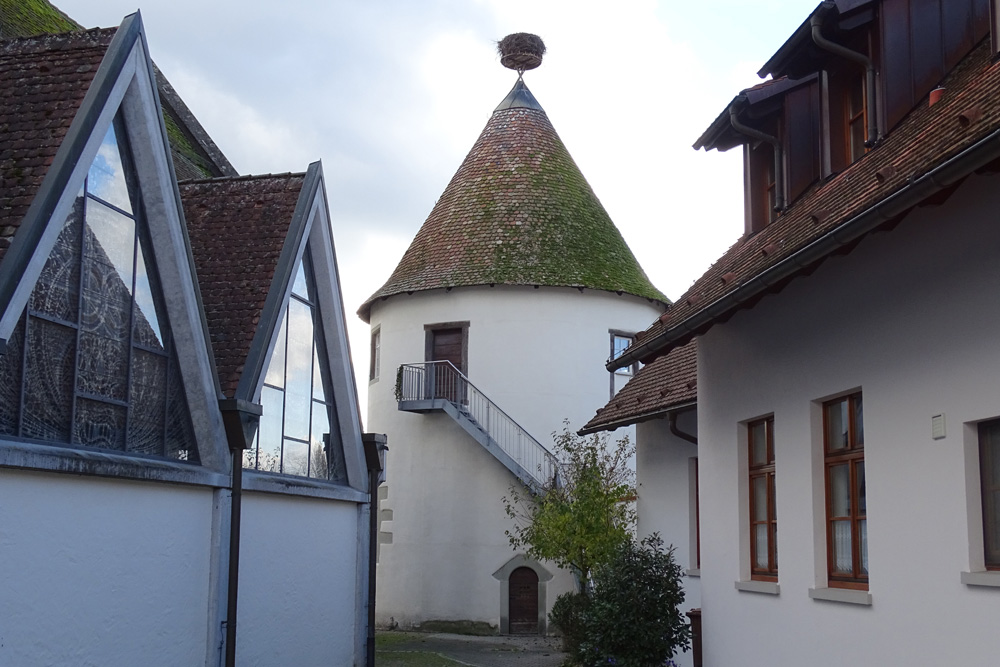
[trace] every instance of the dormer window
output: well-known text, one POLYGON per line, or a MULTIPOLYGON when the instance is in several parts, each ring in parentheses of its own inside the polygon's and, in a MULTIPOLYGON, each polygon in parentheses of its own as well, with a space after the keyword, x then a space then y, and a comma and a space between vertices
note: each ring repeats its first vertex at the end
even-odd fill
POLYGON ((748 181, 746 190, 747 198, 747 218, 746 233, 749 235, 758 233, 777 218, 777 184, 775 176, 774 148, 766 142, 761 142, 755 146, 747 145, 747 173, 748 181))
POLYGON ((865 100, 865 83, 863 77, 853 77, 849 85, 849 90, 846 96, 846 117, 847 153, 851 164, 863 156, 867 149, 865 143, 867 120, 867 114, 865 100))

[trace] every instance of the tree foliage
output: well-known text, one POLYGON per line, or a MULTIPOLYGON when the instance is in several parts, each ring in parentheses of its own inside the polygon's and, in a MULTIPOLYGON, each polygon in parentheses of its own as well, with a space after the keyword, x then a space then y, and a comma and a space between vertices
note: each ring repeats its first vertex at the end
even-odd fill
POLYGON ((676 653, 689 647, 690 628, 679 608, 684 600, 681 567, 673 560, 673 547, 664 550, 660 535, 654 534, 637 543, 631 539, 621 545, 612 560, 599 566, 595 572, 595 587, 589 603, 582 612, 582 640, 574 656, 586 667, 595 667, 613 664, 625 667, 659 667, 676 653))
POLYGON ((533 558, 552 561, 561 567, 574 569, 585 588, 595 566, 610 562, 620 547, 629 540, 635 523, 635 511, 632 504, 635 498, 634 472, 627 465, 635 450, 626 436, 610 446, 606 435, 598 434, 584 438, 568 430, 568 422, 562 433, 554 434, 555 452, 558 459, 559 482, 550 482, 541 494, 534 497, 521 488, 512 487, 508 496, 503 498, 506 513, 514 521, 514 527, 506 533, 514 550, 524 549, 533 558))

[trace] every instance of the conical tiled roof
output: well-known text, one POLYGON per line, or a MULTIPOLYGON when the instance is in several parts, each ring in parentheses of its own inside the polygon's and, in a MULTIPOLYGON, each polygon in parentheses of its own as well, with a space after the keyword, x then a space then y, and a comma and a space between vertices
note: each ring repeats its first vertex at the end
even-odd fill
POLYGON ((555 131, 546 114, 520 78, 493 115, 387 282, 362 305, 358 314, 367 322, 372 302, 402 293, 450 287, 502 284, 520 285, 569 286, 626 293, 667 303, 666 297, 652 285, 555 131))

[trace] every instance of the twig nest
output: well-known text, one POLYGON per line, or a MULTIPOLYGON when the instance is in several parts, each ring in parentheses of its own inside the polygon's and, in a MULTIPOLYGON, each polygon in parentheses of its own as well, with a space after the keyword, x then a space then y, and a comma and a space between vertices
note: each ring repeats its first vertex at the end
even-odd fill
POLYGON ((528 33, 514 33, 505 37, 497 43, 497 50, 501 58, 501 64, 505 67, 519 72, 519 73, 536 68, 541 64, 546 48, 541 38, 536 35, 528 33))

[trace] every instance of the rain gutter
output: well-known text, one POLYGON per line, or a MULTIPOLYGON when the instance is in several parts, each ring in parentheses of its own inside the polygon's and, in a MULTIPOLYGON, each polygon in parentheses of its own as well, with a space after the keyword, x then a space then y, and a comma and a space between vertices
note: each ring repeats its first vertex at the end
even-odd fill
POLYGON ((674 348, 706 330, 722 317, 730 314, 783 281, 794 276, 807 267, 825 258, 835 251, 859 239, 933 195, 951 186, 966 176, 1000 157, 1000 129, 998 129, 876 204, 819 237, 802 248, 758 274, 733 291, 721 297, 693 315, 644 342, 637 344, 606 364, 608 370, 613 371, 648 357, 674 348))
MULTIPOLYGON (((773 146, 775 189, 775 203, 774 207, 776 211, 782 211, 785 207, 783 168, 783 152, 780 140, 776 137, 742 124, 738 119, 738 113, 735 103, 729 107, 730 117, 730 122, 734 130, 746 136, 767 142, 773 146)), ((741 95, 742 100, 746 100, 746 95, 741 95)))
POLYGON ((613 431, 621 427, 625 427, 665 416, 688 409, 697 407, 697 401, 695 400, 671 406, 671 407, 658 409, 638 416, 627 417, 605 424, 589 428, 584 428, 577 431, 578 435, 583 436, 603 431, 613 431))

